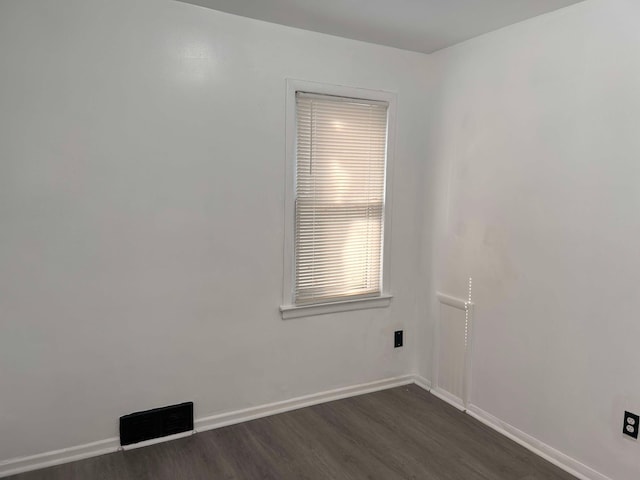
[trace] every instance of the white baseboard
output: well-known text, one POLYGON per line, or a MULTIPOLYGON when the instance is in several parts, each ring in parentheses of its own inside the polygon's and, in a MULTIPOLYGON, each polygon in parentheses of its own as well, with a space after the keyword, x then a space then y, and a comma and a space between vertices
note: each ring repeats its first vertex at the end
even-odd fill
POLYGON ((461 399, 455 396, 447 391, 440 388, 434 388, 430 390, 430 393, 444 401, 459 410, 464 411, 466 410, 463 404, 461 399))
POLYGON ((440 388, 432 388, 431 382, 427 379, 419 375, 414 375, 414 383, 424 389, 428 391, 433 395, 449 404, 459 410, 465 411, 465 408, 462 402, 462 400, 448 392, 440 388))
POLYGON ((611 480, 610 478, 553 448, 507 423, 502 421, 472 404, 465 410, 461 400, 447 392, 438 388, 432 389, 430 381, 419 375, 414 375, 414 383, 428 391, 435 396, 456 408, 463 411, 482 423, 560 468, 581 480, 611 480))
POLYGON ((469 405, 467 412, 469 415, 503 435, 524 447, 553 464, 581 480, 611 480, 610 478, 568 456, 535 438, 504 422, 474 405, 469 405))
MULTIPOLYGON (((205 431, 314 405, 414 383, 456 408, 465 411, 461 401, 444 390, 431 388, 431 381, 419 375, 405 375, 362 384, 346 387, 294 398, 287 400, 201 418, 195 420, 195 431, 205 431)), ((470 405, 466 413, 493 429, 581 480, 611 480, 611 479, 482 410, 474 405, 470 405)), ((0 478, 16 474, 48 467, 114 452, 120 449, 118 437, 31 456, 0 461, 0 478)), ((134 445, 127 448, 134 448, 175 439, 175 435, 134 445)), ((180 436, 192 434, 189 432, 180 436)))
POLYGON ((127 451, 146 447, 154 445, 159 443, 163 443, 188 437, 193 435, 198 432, 194 430, 191 430, 184 432, 165 436, 132 444, 121 446, 122 450, 127 451))
MULTIPOLYGON (((194 423, 195 431, 205 431, 246 421, 327 402, 410 384, 414 383, 414 375, 405 375, 362 384, 340 388, 246 409, 239 410, 196 419, 194 423)), ((0 478, 16 474, 57 465, 114 452, 120 450, 119 437, 108 439, 35 455, 0 461, 0 478)), ((125 447, 129 449, 174 440, 176 436, 171 436, 125 447)), ((184 434, 179 434, 177 437, 189 435, 191 431, 184 434)))
POLYGON ((430 391, 431 389, 431 381, 422 376, 418 374, 417 374, 413 376, 413 380, 416 385, 424 389, 425 390, 430 391))
POLYGON ((195 431, 204 431, 218 428, 302 408, 327 402, 387 389, 414 383, 414 375, 406 375, 363 384, 341 388, 304 396, 251 408, 211 416, 199 419, 195 423, 195 431))
POLYGON ((114 452, 118 450, 120 446, 118 437, 108 439, 89 443, 82 445, 76 446, 35 455, 0 461, 0 478, 16 474, 62 464, 114 452))

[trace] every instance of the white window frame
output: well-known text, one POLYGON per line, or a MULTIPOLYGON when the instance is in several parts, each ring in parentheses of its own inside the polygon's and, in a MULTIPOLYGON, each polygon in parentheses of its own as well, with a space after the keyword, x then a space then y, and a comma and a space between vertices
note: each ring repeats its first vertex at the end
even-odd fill
POLYGON ((351 87, 291 79, 286 80, 286 129, 285 216, 283 301, 280 309, 283 319, 293 318, 364 309, 389 307, 391 300, 391 227, 393 171, 395 146, 396 114, 396 94, 392 92, 351 87), (383 238, 382 290, 379 296, 346 300, 326 303, 295 305, 293 295, 295 276, 294 244, 295 234, 296 143, 297 133, 296 110, 296 92, 302 92, 384 102, 388 103, 386 176, 385 181, 384 232, 383 238))

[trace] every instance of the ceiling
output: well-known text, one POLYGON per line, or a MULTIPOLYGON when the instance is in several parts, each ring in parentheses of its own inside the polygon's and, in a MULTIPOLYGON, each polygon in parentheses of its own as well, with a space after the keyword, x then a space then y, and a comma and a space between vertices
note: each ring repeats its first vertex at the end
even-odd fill
POLYGON ((545 13, 577 3, 583 0, 179 0, 189 3, 243 16, 318 32, 421 52, 430 53, 493 30, 545 13))

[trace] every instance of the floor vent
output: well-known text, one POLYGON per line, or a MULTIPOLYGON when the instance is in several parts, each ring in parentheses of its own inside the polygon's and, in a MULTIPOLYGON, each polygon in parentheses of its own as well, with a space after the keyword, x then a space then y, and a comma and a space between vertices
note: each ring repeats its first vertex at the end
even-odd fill
POLYGON ((193 430, 193 401, 180 404, 134 413, 120 417, 120 442, 123 446, 157 438, 193 430))

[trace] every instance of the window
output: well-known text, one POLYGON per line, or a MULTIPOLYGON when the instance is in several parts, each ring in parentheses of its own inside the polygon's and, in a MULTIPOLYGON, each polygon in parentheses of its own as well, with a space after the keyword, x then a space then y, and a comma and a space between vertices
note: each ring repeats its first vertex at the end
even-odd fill
POLYGON ((385 276, 386 190, 388 162, 391 99, 388 94, 350 89, 336 87, 328 93, 326 87, 319 92, 317 88, 294 88, 290 93, 294 117, 289 141, 293 140, 292 158, 289 166, 292 170, 292 203, 287 220, 291 224, 290 247, 285 254, 291 258, 289 282, 285 282, 285 306, 281 308, 285 316, 296 316, 389 305, 385 276))

